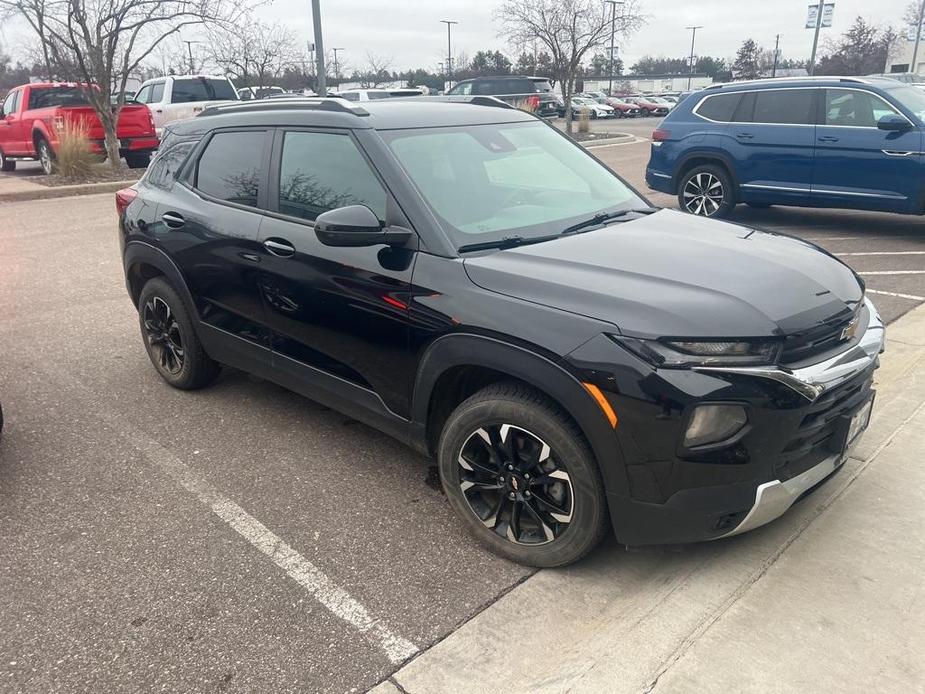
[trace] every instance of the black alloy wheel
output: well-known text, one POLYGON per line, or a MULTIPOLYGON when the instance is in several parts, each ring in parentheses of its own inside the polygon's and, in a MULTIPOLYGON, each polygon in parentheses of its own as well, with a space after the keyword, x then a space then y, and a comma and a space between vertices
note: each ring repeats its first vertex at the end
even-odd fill
POLYGON ((181 333, 176 319, 167 303, 160 296, 153 296, 147 300, 143 308, 143 323, 145 334, 156 362, 163 370, 172 375, 177 375, 182 371, 185 357, 185 350, 183 346, 181 333))
POLYGON ((572 519, 575 500, 570 477, 563 463, 557 459, 549 445, 533 433, 509 423, 481 426, 466 439, 458 459, 460 488, 471 510, 488 529, 516 544, 535 545, 551 542, 563 533, 572 519))

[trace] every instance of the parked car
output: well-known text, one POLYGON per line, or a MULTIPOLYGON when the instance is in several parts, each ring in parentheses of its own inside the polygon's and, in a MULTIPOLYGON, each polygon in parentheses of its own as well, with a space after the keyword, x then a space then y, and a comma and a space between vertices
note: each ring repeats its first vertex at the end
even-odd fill
POLYGON ((589 98, 576 96, 572 98, 572 109, 577 113, 588 112, 590 118, 594 119, 599 118, 612 118, 615 114, 614 108, 606 104, 601 103, 589 98))
MULTIPOLYGON (((105 153, 103 126, 88 100, 86 87, 73 83, 32 83, 12 89, 7 95, 0 110, 0 170, 14 171, 18 160, 38 160, 45 174, 53 174, 59 143, 58 130, 66 122, 82 121, 87 124, 91 147, 95 152, 105 153)), ((152 151, 159 147, 151 114, 144 105, 125 104, 119 114, 116 133, 120 141, 120 153, 130 168, 142 168, 147 166, 152 151)))
POLYGON ((266 86, 262 87, 245 87, 237 90, 239 100, 251 100, 277 97, 287 95, 286 90, 278 86, 266 86))
POLYGON ((346 90, 336 90, 330 92, 330 96, 344 99, 353 102, 363 102, 375 100, 394 98, 386 89, 348 89, 346 90))
POLYGON ((654 133, 646 180, 650 188, 677 195, 682 210, 706 216, 724 217, 740 202, 754 206, 783 205, 863 209, 912 214, 925 214, 923 144, 925 93, 915 87, 888 79, 835 77, 756 81, 708 88, 680 103, 654 133))
POLYGON ((669 109, 667 105, 658 103, 647 97, 631 96, 624 99, 628 102, 635 104, 640 107, 642 115, 662 117, 668 115, 669 109))
POLYGON ((118 104, 120 100, 120 95, 122 98, 122 103, 129 103, 134 101, 135 94, 136 92, 132 90, 127 90, 123 92, 115 92, 111 94, 110 102, 114 106, 118 104))
POLYGON ((642 109, 636 104, 628 102, 621 98, 615 97, 608 97, 607 102, 614 110, 614 116, 621 118, 634 118, 642 115, 642 109))
POLYGON ((143 83, 136 94, 135 100, 148 106, 152 113, 159 137, 166 124, 195 116, 210 106, 231 101, 239 101, 238 94, 229 78, 221 76, 193 75, 169 76, 149 80, 143 83))
POLYGON ((388 90, 390 97, 408 97, 423 96, 427 94, 426 87, 421 88, 413 87, 407 88, 397 88, 388 90))
POLYGON ((651 102, 662 105, 670 112, 673 108, 675 106, 676 102, 664 97, 653 96, 648 98, 651 102))
MULTIPOLYGON (((871 381, 884 340, 882 321, 851 268, 805 241, 654 208, 590 153, 543 120, 499 102, 494 106, 425 97, 349 105, 337 99, 219 106, 169 128, 159 154, 140 183, 115 195, 127 289, 138 312, 142 340, 157 373, 176 389, 202 388, 215 379, 222 363, 257 374, 365 422, 436 458, 444 492, 463 525, 495 552, 519 562, 540 566, 564 565, 588 553, 612 525, 619 541, 630 545, 705 540, 736 534, 770 521, 836 470, 868 422, 873 395, 871 381)), ((375 440, 355 437, 354 444, 375 446, 375 440)))
POLYGON ((452 96, 474 96, 479 95, 494 96, 517 107, 531 110, 541 117, 554 117, 560 115, 559 102, 547 79, 543 78, 518 76, 500 76, 498 77, 479 77, 459 82, 446 93, 452 96))

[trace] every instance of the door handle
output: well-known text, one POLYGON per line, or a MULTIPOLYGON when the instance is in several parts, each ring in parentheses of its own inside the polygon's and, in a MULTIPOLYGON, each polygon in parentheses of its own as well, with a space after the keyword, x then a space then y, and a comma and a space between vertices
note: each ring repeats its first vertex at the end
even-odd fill
POLYGON ((906 157, 914 155, 918 153, 911 151, 891 150, 887 150, 883 149, 885 150, 881 150, 885 155, 896 157, 906 157))
POLYGON ((185 220, 182 215, 174 212, 165 212, 161 218, 166 226, 172 229, 177 229, 183 227, 185 223, 185 220))
POLYGON ((839 138, 832 136, 822 136, 818 138, 818 142, 829 143, 834 143, 839 141, 839 138))
POLYGON ((296 251, 295 247, 290 243, 284 239, 278 238, 272 238, 264 241, 263 244, 269 253, 278 257, 290 257, 294 255, 296 251))
POLYGON ((750 133, 738 133, 734 136, 738 139, 746 140, 750 140, 754 138, 754 135, 750 133))

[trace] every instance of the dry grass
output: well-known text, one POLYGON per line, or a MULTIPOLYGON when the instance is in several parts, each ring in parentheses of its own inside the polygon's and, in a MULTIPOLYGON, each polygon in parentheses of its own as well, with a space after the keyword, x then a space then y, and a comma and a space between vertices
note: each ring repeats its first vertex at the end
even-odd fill
POLYGON ((89 137, 89 127, 84 119, 66 120, 57 129, 58 145, 55 164, 56 173, 66 178, 84 178, 89 175, 94 165, 99 162, 100 155, 92 151, 89 137))

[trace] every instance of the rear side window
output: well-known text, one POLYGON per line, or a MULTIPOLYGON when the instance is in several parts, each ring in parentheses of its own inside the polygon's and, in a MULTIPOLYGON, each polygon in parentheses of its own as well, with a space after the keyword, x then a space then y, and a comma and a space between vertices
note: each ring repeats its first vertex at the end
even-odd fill
POLYGON ((732 93, 730 94, 721 94, 708 97, 697 107, 696 113, 702 117, 710 120, 722 122, 731 122, 742 97, 742 93, 732 93))
POLYGON ((175 180, 180 169, 197 143, 196 139, 176 142, 164 149, 163 144, 156 157, 148 169, 145 179, 146 183, 160 188, 169 189, 175 180))
POLYGON ((61 106, 66 106, 87 105, 88 101, 86 96, 82 90, 77 87, 69 86, 57 86, 59 87, 33 88, 30 91, 29 102, 29 109, 37 109, 61 106))
POLYGON ((173 89, 171 99, 171 103, 183 103, 218 100, 237 100, 237 94, 228 80, 224 79, 198 78, 176 79, 173 84, 173 89))
POLYGON ((814 96, 818 90, 810 89, 778 90, 764 90, 755 92, 755 103, 753 119, 755 123, 808 125, 816 123, 813 113, 814 96))
POLYGON ((281 159, 279 189, 279 212, 289 216, 313 220, 320 214, 329 210, 348 205, 366 205, 383 221, 386 213, 386 194, 381 184, 350 137, 344 134, 309 132, 286 132, 281 159))
POLYGON ((209 142, 199 160, 196 186, 198 190, 217 199, 257 208, 260 191, 262 169, 266 136, 264 131, 246 131, 244 132, 226 132, 215 134, 209 142))

